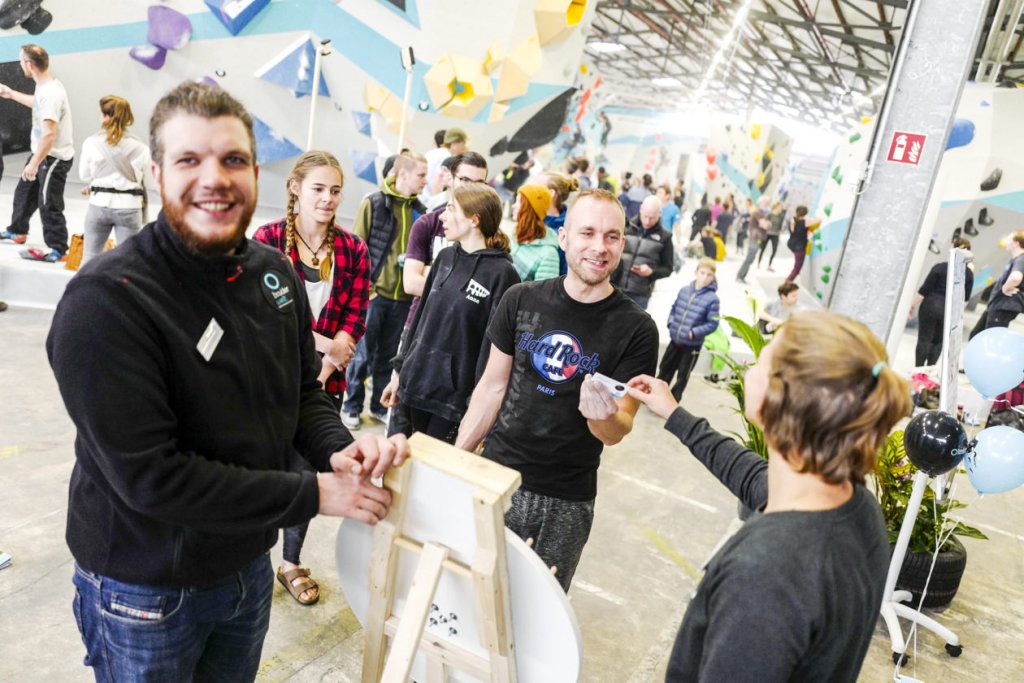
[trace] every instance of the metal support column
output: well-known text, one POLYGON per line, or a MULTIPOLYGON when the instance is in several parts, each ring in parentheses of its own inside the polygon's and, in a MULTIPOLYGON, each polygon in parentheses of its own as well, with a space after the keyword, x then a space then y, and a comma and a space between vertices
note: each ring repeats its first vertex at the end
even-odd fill
POLYGON ((918 277, 922 259, 914 256, 927 245, 932 226, 923 226, 939 164, 964 85, 971 68, 989 0, 914 0, 909 10, 876 128, 866 173, 860 185, 829 308, 863 322, 885 341, 891 357, 894 353, 903 327, 900 316, 905 320, 907 303, 901 304, 901 291, 918 277), (917 165, 889 162, 887 158, 896 131, 927 135, 917 165))

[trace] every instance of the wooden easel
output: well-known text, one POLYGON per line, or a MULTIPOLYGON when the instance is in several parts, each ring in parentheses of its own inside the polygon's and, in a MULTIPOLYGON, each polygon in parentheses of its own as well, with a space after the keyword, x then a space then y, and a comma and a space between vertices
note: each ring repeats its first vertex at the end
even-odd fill
POLYGON ((370 599, 367 618, 362 683, 406 683, 418 652, 425 654, 427 662, 427 683, 442 683, 448 680, 448 670, 456 669, 493 683, 513 683, 517 680, 511 617, 504 523, 504 515, 521 480, 518 472, 419 433, 410 438, 411 459, 401 469, 388 471, 384 483, 394 496, 388 516, 374 527, 369 578, 370 599), (410 479, 414 465, 433 469, 471 485, 476 538, 476 548, 470 565, 449 556, 449 549, 430 540, 406 536, 405 515, 410 492, 410 479), (450 572, 473 581, 477 616, 483 647, 490 655, 487 659, 444 639, 423 635, 442 573, 450 572), (402 552, 418 554, 416 570, 401 619, 392 613, 399 556, 402 552), (392 640, 387 654, 387 638, 392 640))

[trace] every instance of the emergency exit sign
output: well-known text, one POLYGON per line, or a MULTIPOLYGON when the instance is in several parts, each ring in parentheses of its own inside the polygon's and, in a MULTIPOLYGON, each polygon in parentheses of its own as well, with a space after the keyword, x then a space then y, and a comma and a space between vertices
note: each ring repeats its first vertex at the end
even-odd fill
POLYGON ((888 154, 887 161, 915 165, 919 164, 927 136, 923 134, 895 131, 893 135, 888 154))

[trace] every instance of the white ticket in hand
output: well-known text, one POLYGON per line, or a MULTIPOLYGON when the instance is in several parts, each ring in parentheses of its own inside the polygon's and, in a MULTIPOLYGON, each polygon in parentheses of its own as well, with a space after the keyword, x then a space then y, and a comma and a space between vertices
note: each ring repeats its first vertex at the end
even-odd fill
POLYGON ((621 398, 625 396, 627 391, 626 385, 600 373, 595 372, 591 376, 593 380, 597 381, 605 386, 615 398, 621 398))

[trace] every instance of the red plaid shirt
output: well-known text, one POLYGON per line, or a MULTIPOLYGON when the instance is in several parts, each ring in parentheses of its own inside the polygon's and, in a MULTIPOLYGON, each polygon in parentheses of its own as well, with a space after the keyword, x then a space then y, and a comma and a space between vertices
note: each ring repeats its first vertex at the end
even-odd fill
MULTIPOLYGON (((370 264, 366 245, 360 238, 335 225, 334 262, 333 283, 330 296, 319 318, 314 318, 313 331, 332 339, 342 330, 349 334, 357 343, 364 333, 370 288, 370 264)), ((261 226, 252 237, 256 240, 284 252, 286 241, 286 219, 261 226)), ((345 389, 345 373, 336 371, 328 378, 325 389, 330 395, 341 396, 345 389)), ((299 265, 298 248, 294 246, 289 254, 300 280, 305 282, 305 276, 299 265)))

